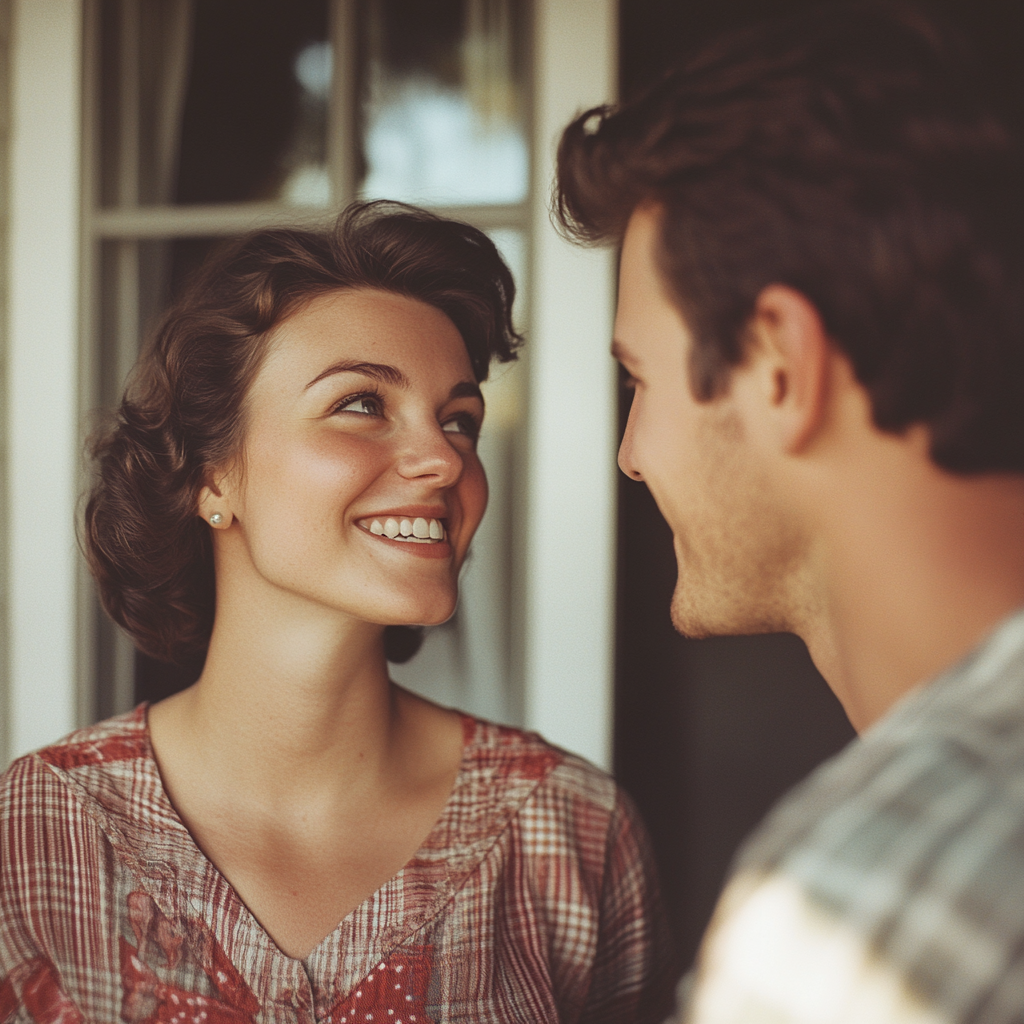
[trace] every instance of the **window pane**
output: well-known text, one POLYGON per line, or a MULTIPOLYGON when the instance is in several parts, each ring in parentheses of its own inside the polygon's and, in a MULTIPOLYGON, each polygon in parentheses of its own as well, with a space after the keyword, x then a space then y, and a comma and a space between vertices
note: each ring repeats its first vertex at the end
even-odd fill
POLYGON ((99 344, 96 365, 99 376, 95 389, 101 408, 115 408, 119 402, 127 376, 137 357, 141 344, 154 333, 165 310, 179 294, 190 276, 214 250, 228 243, 227 239, 212 237, 140 240, 105 240, 100 247, 99 344))
POLYGON ((430 204, 517 203, 525 198, 528 185, 528 156, 524 112, 524 65, 521 41, 525 20, 522 0, 362 0, 359 6, 361 59, 360 90, 365 175, 362 185, 363 195, 430 204))
MULTIPOLYGON (((332 200, 326 155, 333 62, 328 40, 329 16, 351 1, 357 30, 352 83, 358 90, 353 150, 366 156, 360 169, 366 193, 433 204, 512 203, 526 200, 528 164, 522 34, 526 22, 521 0, 99 0, 101 204, 108 207, 277 200, 328 205, 332 200)), ((512 664, 514 514, 525 387, 524 367, 497 367, 485 388, 489 415, 479 448, 491 481, 492 503, 464 576, 464 600, 453 622, 430 633, 422 653, 396 675, 421 691, 479 713, 514 721, 520 716, 512 664)), ((193 270, 230 230, 212 209, 208 237, 109 238, 100 244, 94 325, 97 348, 95 392, 101 408, 115 406, 140 345, 193 270)), ((97 703, 103 714, 124 710, 136 699, 155 700, 193 681, 200 663, 170 669, 140 655, 106 621, 97 628, 97 703)), ((524 232, 510 228, 491 232, 522 286, 527 252, 524 232)), ((525 308, 521 291, 515 307, 521 325, 525 308)))
POLYGON ((128 0, 104 0, 102 7, 102 199, 105 205, 229 202, 276 199, 302 204, 327 205, 331 200, 327 160, 327 114, 333 62, 328 38, 329 0, 291 0, 286 4, 240 0, 167 0, 157 3, 128 0))

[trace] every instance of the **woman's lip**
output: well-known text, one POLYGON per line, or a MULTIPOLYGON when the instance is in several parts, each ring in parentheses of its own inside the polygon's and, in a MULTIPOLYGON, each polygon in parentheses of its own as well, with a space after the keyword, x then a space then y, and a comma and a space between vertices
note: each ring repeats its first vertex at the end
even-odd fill
POLYGON ((375 541, 381 542, 393 549, 400 549, 406 553, 422 558, 435 559, 449 558, 453 553, 453 548, 447 535, 441 540, 428 543, 418 543, 414 541, 391 539, 386 536, 371 533, 369 529, 357 523, 361 531, 375 541))
MULTIPOLYGON (((414 515, 404 512, 397 513, 391 512, 385 512, 378 515, 359 516, 355 521, 355 525, 362 529, 367 529, 376 536, 380 534, 380 529, 391 522, 392 528, 397 529, 400 523, 406 523, 413 527, 430 531, 419 534, 421 538, 429 537, 435 540, 441 540, 437 535, 437 526, 440 526, 440 533, 446 537, 450 521, 446 516, 432 515, 414 515)), ((410 528, 402 529, 402 536, 410 537, 410 528)))
POLYGON ((370 521, 374 519, 393 518, 399 519, 404 518, 414 519, 418 517, 428 519, 433 518, 445 521, 449 518, 449 510, 444 507, 418 506, 410 506, 396 509, 389 509, 356 516, 356 522, 370 521))

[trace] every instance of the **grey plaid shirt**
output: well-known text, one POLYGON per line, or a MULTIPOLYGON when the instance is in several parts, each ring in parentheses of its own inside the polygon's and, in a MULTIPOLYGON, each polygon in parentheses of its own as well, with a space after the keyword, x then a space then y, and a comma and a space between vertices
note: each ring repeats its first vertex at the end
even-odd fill
POLYGON ((783 799, 742 850, 704 943, 685 1021, 695 1024, 840 1024, 1024 1023, 1024 614, 1023 610, 1004 622, 978 650, 939 678, 905 697, 887 716, 783 799))

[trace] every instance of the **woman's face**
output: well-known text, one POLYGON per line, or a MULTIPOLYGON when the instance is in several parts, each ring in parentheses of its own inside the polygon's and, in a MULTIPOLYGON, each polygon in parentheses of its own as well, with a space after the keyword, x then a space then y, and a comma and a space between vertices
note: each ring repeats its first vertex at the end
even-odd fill
POLYGON ((487 503, 487 482, 475 445, 485 409, 461 335, 446 315, 423 302, 383 291, 348 288, 318 296, 274 330, 265 360, 246 400, 247 430, 241 458, 224 477, 207 508, 233 514, 230 525, 218 539, 217 571, 252 575, 246 587, 266 587, 378 624, 433 624, 449 618, 456 605, 458 573, 487 503))

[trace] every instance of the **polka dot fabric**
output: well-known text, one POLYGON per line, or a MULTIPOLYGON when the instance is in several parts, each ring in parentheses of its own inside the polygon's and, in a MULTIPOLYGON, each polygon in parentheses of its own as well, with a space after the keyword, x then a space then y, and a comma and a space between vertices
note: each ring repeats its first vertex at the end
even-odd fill
POLYGON ((353 993, 330 1009, 326 1016, 326 1024, 439 1024, 428 1015, 425 1005, 425 980, 429 976, 431 960, 429 949, 412 948, 393 954, 386 962, 382 962, 361 982, 353 993))

